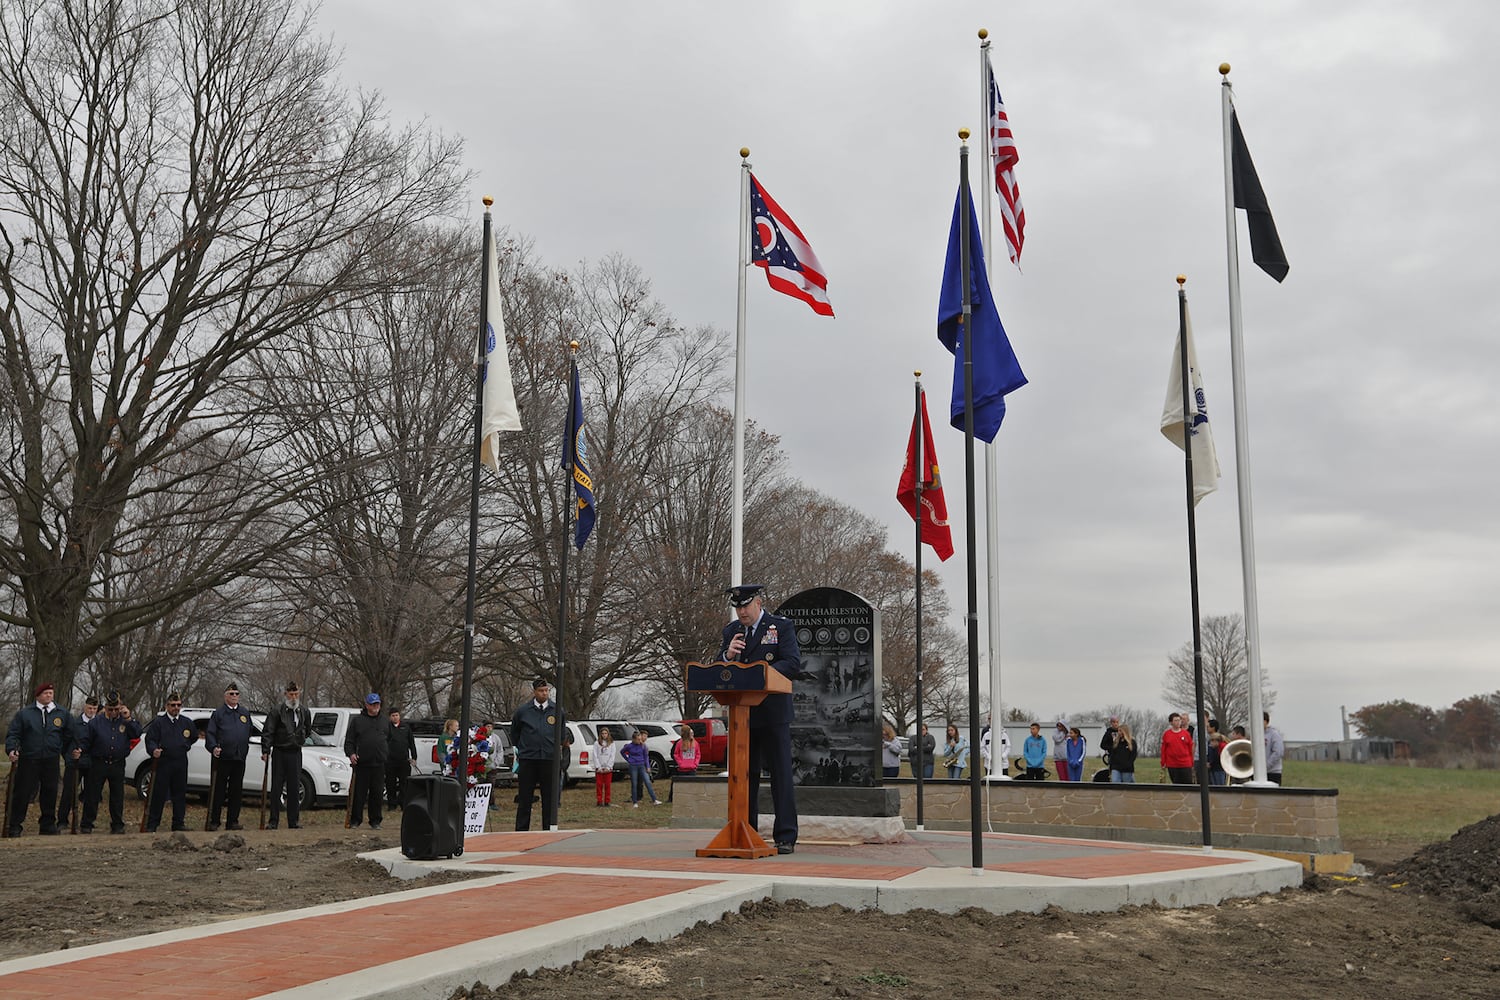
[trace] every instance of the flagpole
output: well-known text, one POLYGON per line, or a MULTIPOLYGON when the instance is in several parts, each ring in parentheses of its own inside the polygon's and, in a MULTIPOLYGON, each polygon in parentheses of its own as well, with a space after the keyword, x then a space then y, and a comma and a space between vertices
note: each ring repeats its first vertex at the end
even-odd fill
POLYGON ((732 506, 732 544, 730 586, 742 585, 744 490, 746 389, 746 293, 749 235, 749 182, 751 167, 748 158, 751 150, 743 146, 740 150, 741 159, 737 301, 734 423, 733 493, 732 506))
MULTIPOLYGON (((994 755, 998 745, 994 730, 997 720, 1003 725, 1000 690, 999 541, 998 510, 998 456, 994 440, 985 443, 986 551, 988 650, 990 692, 991 763, 987 781, 1009 781, 1008 765, 996 769, 994 755)), ((990 249, 986 262, 992 288, 994 275, 993 260, 991 179, 994 171, 992 142, 986 141, 983 145, 985 186, 984 209, 981 219, 983 245, 990 249)), ((990 117, 989 105, 988 52, 990 45, 987 29, 981 28, 978 33, 980 40, 980 64, 981 120, 988 122, 990 117)))
MULTIPOLYGON (((925 435, 921 417, 923 411, 922 400, 921 370, 914 370, 914 385, 913 435, 916 441, 915 488, 914 547, 915 557, 915 697, 916 730, 913 738, 921 750, 921 756, 912 770, 916 788, 916 830, 924 831, 924 783, 923 772, 927 756, 922 734, 923 712, 922 603, 922 537, 923 517, 922 499, 929 459, 925 452, 925 435)), ((908 762, 913 760, 908 743, 908 762)))
POLYGON ((1187 312, 1185 292, 1185 275, 1179 274, 1176 279, 1178 284, 1180 370, 1186 491, 1187 526, 1194 668, 1193 679, 1200 752, 1197 770, 1200 798, 1202 843, 1205 850, 1212 851, 1212 845, 1208 769, 1208 747, 1206 737, 1201 638, 1195 507, 1196 502, 1192 452, 1193 423, 1197 408, 1190 381, 1190 362, 1187 338, 1187 312))
POLYGON ((961 140, 960 159, 960 254, 962 309, 960 321, 962 328, 965 411, 967 607, 967 628, 969 696, 968 700, 971 756, 970 769, 970 804, 972 868, 975 875, 983 873, 979 769, 973 766, 972 757, 979 740, 977 580, 975 535, 976 523, 974 441, 974 424, 971 249, 970 245, 972 208, 968 169, 968 128, 961 128, 958 133, 961 140))
POLYGON ((1245 388, 1241 306, 1234 190, 1232 125, 1233 103, 1232 86, 1227 77, 1231 67, 1227 62, 1220 65, 1225 190, 1231 366, 1233 396, 1237 486, 1242 566, 1245 639, 1249 678, 1250 728, 1253 771, 1252 786, 1275 787, 1267 778, 1261 681, 1257 593, 1248 432, 1248 407, 1245 388))
MULTIPOLYGON (((576 509, 576 504, 571 502, 574 470, 570 467, 565 469, 561 509, 562 545, 560 561, 557 660, 558 667, 553 699, 560 710, 555 713, 553 770, 559 776, 558 801, 554 808, 554 823, 550 829, 556 831, 562 784, 564 780, 561 764, 564 723, 561 708, 563 701, 566 655, 565 639, 569 600, 569 581, 568 570, 571 541, 569 537, 570 509, 576 509)), ((577 400, 574 394, 577 383, 576 370, 576 353, 580 343, 573 339, 569 344, 570 358, 564 444, 564 455, 573 454, 572 444, 579 429, 574 424, 574 415, 577 411, 577 400)))
MULTIPOLYGON (((484 204, 479 313, 475 376, 474 440, 471 471, 471 488, 464 639, 460 697, 460 726, 455 767, 462 794, 467 795, 468 734, 471 717, 471 694, 475 632, 477 557, 477 543, 479 527, 479 503, 483 439, 483 413, 488 315, 489 275, 491 265, 493 197, 483 196, 484 204)), ((457 847, 461 850, 464 843, 464 825, 460 824, 457 833, 457 847)))

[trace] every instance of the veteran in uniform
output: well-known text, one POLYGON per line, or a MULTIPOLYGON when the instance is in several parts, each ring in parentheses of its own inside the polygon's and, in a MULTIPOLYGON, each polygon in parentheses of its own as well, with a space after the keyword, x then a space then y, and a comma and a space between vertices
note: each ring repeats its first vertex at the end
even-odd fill
POLYGON ((537 677, 533 686, 533 698, 522 703, 512 717, 511 738, 515 749, 518 789, 515 831, 528 831, 530 827, 534 792, 540 789, 543 830, 555 827, 559 795, 559 769, 554 762, 557 752, 557 729, 560 723, 565 727, 566 717, 556 702, 550 699, 550 684, 545 678, 537 677))
POLYGON ((299 829, 300 800, 301 748, 313 729, 310 710, 300 704, 300 687, 295 680, 286 682, 283 702, 267 714, 262 739, 262 761, 270 761, 271 772, 269 798, 271 816, 266 828, 275 830, 278 826, 283 793, 285 797, 289 829, 299 829))
POLYGON ((189 750, 199 737, 195 721, 181 714, 182 700, 180 693, 174 692, 168 695, 165 709, 146 726, 144 736, 147 753, 157 761, 153 766, 155 772, 149 793, 149 808, 146 827, 147 833, 157 831, 168 796, 172 803, 172 831, 186 831, 186 802, 189 750))
POLYGON ((12 800, 9 804, 10 837, 21 835, 32 795, 39 792, 39 832, 43 835, 58 834, 56 810, 60 779, 59 757, 65 755, 75 760, 79 755, 74 740, 70 714, 54 704, 55 689, 51 682, 42 682, 34 689, 34 704, 18 711, 9 725, 5 745, 15 776, 12 800))
MULTIPOLYGON (((749 711, 748 822, 753 829, 757 826, 760 777, 763 768, 768 772, 775 817, 772 835, 778 854, 793 854, 798 834, 798 818, 793 782, 793 766, 790 727, 793 711, 791 694, 771 694, 749 711)), ((720 660, 750 664, 763 660, 791 680, 801 669, 800 653, 792 620, 765 612, 760 594, 764 585, 746 584, 730 587, 726 592, 737 619, 723 627, 720 660)))
POLYGON ((87 834, 92 832, 101 801, 104 784, 109 783, 110 834, 125 834, 124 813, 125 763, 132 744, 143 733, 140 724, 131 718, 130 710, 123 704, 117 690, 106 694, 104 712, 94 715, 87 725, 81 749, 89 764, 86 773, 79 833, 87 834))
MULTIPOLYGON (((78 799, 83 790, 81 783, 85 778, 89 763, 88 755, 81 753, 76 757, 66 756, 56 823, 61 833, 64 828, 72 828, 75 811, 78 805, 78 799)), ((89 695, 85 701, 81 714, 72 717, 71 724, 74 747, 82 749, 87 723, 97 715, 99 702, 97 696, 89 695)))
POLYGON ((209 818, 206 828, 210 832, 219 829, 221 816, 227 806, 227 830, 241 830, 240 817, 246 766, 252 730, 249 711, 239 705, 239 690, 233 682, 224 690, 224 703, 215 710, 209 719, 205 739, 205 747, 211 755, 214 778, 210 792, 209 818))

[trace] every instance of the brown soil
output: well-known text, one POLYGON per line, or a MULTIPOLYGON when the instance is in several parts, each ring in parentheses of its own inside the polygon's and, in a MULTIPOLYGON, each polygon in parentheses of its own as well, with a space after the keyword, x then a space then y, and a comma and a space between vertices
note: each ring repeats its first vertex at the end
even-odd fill
MULTIPOLYGON (((1187 910, 1139 908, 1106 914, 993 915, 975 910, 946 915, 924 910, 898 915, 769 903, 751 905, 713 925, 700 925, 671 941, 597 951, 571 967, 457 993, 467 998, 557 998, 644 991, 643 995, 712 998, 859 998, 1093 996, 1101 992, 1137 996, 1211 989, 1218 995, 1272 996, 1493 998, 1500 995, 1500 932, 1481 921, 1500 910, 1500 817, 1492 817, 1371 877, 1311 879, 1297 891, 1187 910)), ((446 875, 411 884, 391 880, 379 866, 354 859, 355 852, 397 844, 394 827, 378 833, 345 831, 323 810, 317 828, 231 834, 26 837, 0 844, 0 958, 452 880, 446 875)))

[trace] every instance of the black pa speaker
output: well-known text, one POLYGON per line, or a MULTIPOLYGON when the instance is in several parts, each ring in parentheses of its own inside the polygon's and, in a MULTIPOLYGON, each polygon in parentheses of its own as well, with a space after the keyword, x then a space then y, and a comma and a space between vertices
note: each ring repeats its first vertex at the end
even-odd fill
POLYGON ((401 847, 404 857, 424 860, 461 855, 464 814, 464 795, 462 786, 455 777, 425 774, 411 776, 406 782, 401 827, 401 847))

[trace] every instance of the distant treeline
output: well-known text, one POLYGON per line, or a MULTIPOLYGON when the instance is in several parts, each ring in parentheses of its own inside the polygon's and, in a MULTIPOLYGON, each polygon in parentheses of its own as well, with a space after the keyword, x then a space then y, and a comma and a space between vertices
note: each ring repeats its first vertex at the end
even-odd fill
POLYGON ((1362 707, 1351 714, 1351 719, 1362 735, 1406 741, 1414 757, 1450 753, 1488 753, 1500 750, 1500 691, 1466 697, 1447 708, 1437 709, 1403 700, 1398 700, 1362 707))

